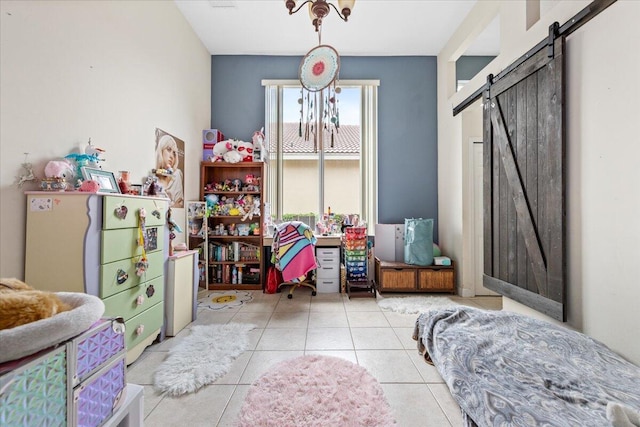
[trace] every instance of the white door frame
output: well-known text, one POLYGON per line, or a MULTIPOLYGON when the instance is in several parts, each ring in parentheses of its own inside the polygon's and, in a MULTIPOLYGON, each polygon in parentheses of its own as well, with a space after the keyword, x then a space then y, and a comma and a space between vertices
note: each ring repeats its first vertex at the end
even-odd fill
POLYGON ((483 246, 482 242, 483 228, 482 217, 483 213, 482 204, 482 186, 483 182, 482 173, 476 170, 478 163, 482 166, 482 144, 477 143, 483 141, 482 137, 469 137, 464 146, 463 167, 463 183, 464 187, 463 196, 463 249, 465 264, 461 275, 462 281, 459 291, 461 297, 473 297, 479 295, 496 295, 484 287, 482 283, 482 276, 484 264, 483 259, 483 246))

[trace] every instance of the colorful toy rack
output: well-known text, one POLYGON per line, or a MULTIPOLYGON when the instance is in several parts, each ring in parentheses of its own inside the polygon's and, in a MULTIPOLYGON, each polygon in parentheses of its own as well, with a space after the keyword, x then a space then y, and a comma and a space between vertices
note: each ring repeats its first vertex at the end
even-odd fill
POLYGON ((368 244, 367 231, 366 227, 349 227, 344 229, 343 240, 343 251, 344 263, 346 274, 346 290, 349 298, 356 297, 376 297, 375 289, 369 280, 368 273, 368 244))

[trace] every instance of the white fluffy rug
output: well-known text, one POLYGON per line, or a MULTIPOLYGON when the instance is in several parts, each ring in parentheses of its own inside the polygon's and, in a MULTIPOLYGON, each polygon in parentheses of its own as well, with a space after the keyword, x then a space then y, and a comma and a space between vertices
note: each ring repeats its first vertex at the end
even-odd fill
POLYGON ((448 306, 459 305, 447 297, 435 296, 411 296, 409 297, 405 297, 383 298, 378 300, 378 305, 384 310, 392 311, 407 314, 418 314, 426 311, 432 308, 448 306))
POLYGON ((396 425, 391 409, 377 380, 364 368, 344 359, 330 356, 308 355, 282 361, 273 367, 251 385, 239 415, 238 427, 278 427, 285 426, 308 427, 346 426, 371 427, 386 427, 396 425))
POLYGON ((191 333, 169 351, 168 357, 156 370, 154 374, 154 386, 157 391, 164 392, 172 396, 177 396, 196 391, 202 387, 212 383, 229 371, 234 360, 249 347, 248 332, 257 326, 251 324, 229 323, 230 324, 198 325, 191 327, 191 333))

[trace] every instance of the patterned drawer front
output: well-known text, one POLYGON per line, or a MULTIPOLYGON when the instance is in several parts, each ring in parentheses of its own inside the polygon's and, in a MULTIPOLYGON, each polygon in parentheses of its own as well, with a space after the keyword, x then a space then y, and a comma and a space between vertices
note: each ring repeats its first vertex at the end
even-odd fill
POLYGON ((16 369, 0 377, 0 425, 4 427, 25 426, 65 426, 67 422, 67 384, 66 347, 62 346, 16 369))
POLYGON ((126 383, 126 373, 125 356, 124 352, 121 357, 97 372, 84 382, 77 386, 73 392, 73 401, 70 407, 70 414, 73 418, 73 425, 81 427, 95 427, 100 425, 110 417, 118 407, 121 402, 122 393, 126 383))
MULTIPOLYGON (((101 264, 105 264, 119 260, 130 259, 133 257, 139 257, 142 253, 142 247, 137 245, 139 231, 137 227, 128 229, 106 230, 102 232, 101 264)), ((164 226, 146 226, 146 251, 149 253, 164 248, 164 226)))
POLYGON ((164 304, 161 302, 144 312, 125 322, 125 330, 126 346, 128 350, 133 348, 161 327, 163 322, 164 310, 164 304))
POLYGON ((159 277, 134 288, 128 289, 104 299, 105 307, 105 315, 112 317, 123 317, 126 321, 150 308, 160 302, 164 299, 164 277, 159 277))
POLYGON ((130 258, 106 264, 101 266, 101 282, 100 297, 104 299, 112 295, 130 288, 136 287, 142 282, 161 276, 164 272, 164 259, 163 250, 147 253, 148 264, 148 268, 142 276, 137 276, 135 263, 138 258, 130 258))
POLYGON ((124 353, 125 348, 124 329, 124 320, 120 319, 102 319, 93 327, 86 332, 67 343, 68 365, 68 373, 72 386, 76 386, 112 359, 122 353, 124 353))
POLYGON ((103 205, 104 209, 103 229, 137 228, 139 223, 139 212, 140 208, 144 208, 146 212, 146 218, 145 222, 147 226, 161 226, 165 224, 166 218, 167 202, 162 200, 146 198, 134 198, 118 196, 105 196, 103 205))

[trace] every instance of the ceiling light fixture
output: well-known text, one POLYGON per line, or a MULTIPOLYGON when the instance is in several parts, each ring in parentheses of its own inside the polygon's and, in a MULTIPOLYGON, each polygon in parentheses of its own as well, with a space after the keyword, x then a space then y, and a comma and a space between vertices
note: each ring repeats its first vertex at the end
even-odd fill
POLYGON ((321 27, 323 18, 328 15, 330 11, 332 7, 343 21, 347 22, 355 3, 355 0, 338 0, 338 8, 332 3, 322 0, 306 0, 296 8, 296 0, 285 0, 285 5, 289 11, 289 15, 296 13, 306 4, 309 4, 309 13, 316 32, 318 32, 321 27))

